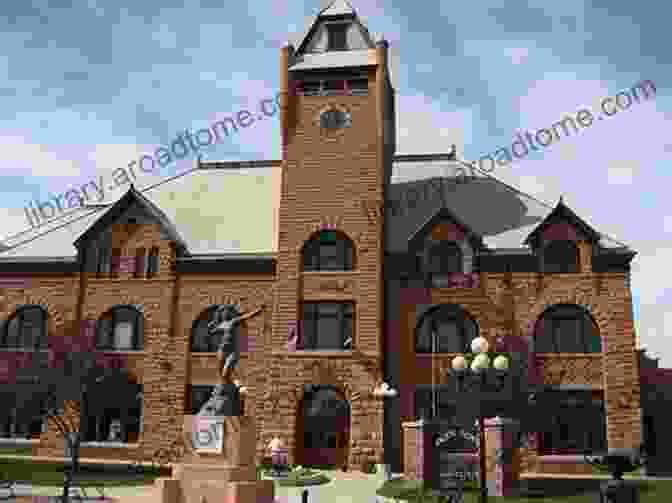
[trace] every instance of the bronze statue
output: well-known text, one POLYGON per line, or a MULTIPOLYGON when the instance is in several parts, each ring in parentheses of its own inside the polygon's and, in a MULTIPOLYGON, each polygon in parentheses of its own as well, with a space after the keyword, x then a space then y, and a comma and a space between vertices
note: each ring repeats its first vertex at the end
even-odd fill
POLYGON ((221 305, 216 309, 214 319, 208 325, 208 331, 211 336, 221 335, 221 341, 217 352, 218 370, 218 383, 214 388, 211 396, 199 411, 198 416, 239 416, 241 408, 239 391, 237 386, 231 381, 231 374, 239 362, 240 356, 239 334, 236 330, 237 326, 243 321, 257 315, 264 309, 264 305, 252 312, 240 314, 236 305, 221 305))
POLYGON ((228 305, 220 305, 215 312, 215 319, 208 324, 209 334, 213 336, 221 335, 221 341, 217 353, 217 360, 219 365, 218 378, 218 384, 232 384, 231 374, 239 362, 240 356, 240 346, 239 335, 236 329, 241 322, 253 317, 260 313, 266 307, 263 305, 257 310, 243 314, 240 314, 236 306, 228 305))

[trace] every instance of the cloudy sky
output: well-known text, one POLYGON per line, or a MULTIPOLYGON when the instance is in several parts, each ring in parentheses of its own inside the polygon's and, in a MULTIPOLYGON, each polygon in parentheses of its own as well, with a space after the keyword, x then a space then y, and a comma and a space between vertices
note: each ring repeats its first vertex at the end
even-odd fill
MULTIPOLYGON (((669 72, 672 56, 665 42, 669 14, 662 1, 647 9, 629 2, 567 0, 549 3, 496 0, 474 2, 353 0, 354 6, 373 32, 381 32, 391 43, 394 86, 398 89, 398 149, 399 153, 446 152, 454 143, 468 160, 509 145, 518 131, 537 131, 582 108, 597 110, 599 102, 647 78, 656 83, 656 99, 643 101, 494 173, 499 178, 552 205, 560 197, 596 229, 638 250, 631 277, 640 343, 672 367, 672 343, 666 341, 666 330, 672 330, 672 273, 672 199, 668 195, 672 173, 668 165, 671 156, 669 72)), ((320 8, 319 0, 228 2, 221 0, 113 0, 28 0, 2 3, 0 10, 0 185, 2 192, 2 234, 4 238, 29 227, 23 209, 30 199, 42 200, 110 173, 173 139, 184 128, 198 129, 242 109, 256 109, 260 100, 274 97, 279 83, 279 49, 287 40, 295 41, 320 8)), ((258 122, 203 154, 207 159, 276 159, 280 157, 278 116, 258 122)), ((136 181, 141 186, 192 168, 194 159, 186 159, 136 181)))

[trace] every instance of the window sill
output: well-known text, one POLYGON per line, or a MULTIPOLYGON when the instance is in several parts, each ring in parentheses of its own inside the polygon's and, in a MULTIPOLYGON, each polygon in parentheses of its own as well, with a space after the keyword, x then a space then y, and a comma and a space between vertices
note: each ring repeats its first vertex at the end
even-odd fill
POLYGON ((557 454, 553 455, 549 454, 539 454, 538 457, 538 461, 542 463, 569 464, 581 463, 585 463, 585 459, 583 455, 571 454, 557 454))
POLYGON ((80 448, 90 448, 88 447, 97 448, 116 448, 129 449, 138 448, 140 444, 138 443, 132 443, 110 442, 83 442, 80 444, 80 448))
POLYGON ((304 357, 347 357, 355 355, 355 351, 351 350, 305 350, 283 351, 272 351, 272 355, 284 355, 304 357))
POLYGON ((146 353, 147 352, 143 349, 135 350, 131 350, 123 349, 125 350, 109 349, 97 349, 94 351, 101 353, 127 354, 139 354, 141 355, 146 353))
POLYGON ((343 269, 341 270, 304 270, 299 274, 310 276, 315 275, 313 276, 327 275, 325 276, 334 275, 346 275, 359 274, 359 269, 343 269))
POLYGON ((534 356, 538 358, 556 358, 560 357, 573 358, 600 358, 604 356, 604 353, 600 352, 596 352, 594 353, 535 353, 534 356))
MULTIPOLYGON (((217 351, 196 351, 190 350, 190 356, 195 357, 193 356, 200 357, 216 357, 217 355, 217 351)), ((243 359, 248 357, 249 355, 242 351, 241 350, 240 358, 243 359)))
POLYGON ((42 352, 47 352, 50 350, 47 348, 42 349, 38 349, 36 350, 31 348, 15 347, 0 347, 0 352, 23 352, 27 353, 42 352))
POLYGON ((37 445, 40 443, 40 439, 10 438, 12 437, 0 437, 0 446, 12 446, 23 445, 28 446, 37 445))

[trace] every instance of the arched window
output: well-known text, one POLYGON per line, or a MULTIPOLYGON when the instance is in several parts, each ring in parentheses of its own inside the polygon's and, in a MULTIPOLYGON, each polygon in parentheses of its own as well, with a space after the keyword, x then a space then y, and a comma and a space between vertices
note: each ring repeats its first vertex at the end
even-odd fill
POLYGON ((534 344, 535 352, 540 353, 598 353, 602 351, 599 331, 595 322, 588 312, 580 306, 568 304, 561 304, 549 308, 541 317, 537 324, 534 344))
MULTIPOLYGON (((216 313, 218 306, 212 306, 201 313, 192 325, 191 344, 191 352, 216 352, 221 340, 221 333, 216 336, 210 335, 208 325, 215 320, 216 313)), ((234 330, 239 330, 239 326, 235 326, 234 330)))
POLYGON ((27 349, 46 349, 48 346, 48 313, 43 307, 35 305, 29 305, 18 308, 15 312, 5 323, 0 336, 0 347, 6 348, 27 349))
POLYGON ((303 251, 303 265, 304 271, 337 271, 352 270, 354 265, 354 246, 352 240, 339 231, 320 231, 305 243, 303 251))
POLYGON ((461 353, 469 351, 469 346, 472 340, 478 336, 479 331, 477 323, 459 306, 451 304, 446 304, 430 310, 423 315, 416 328, 416 353, 431 353, 434 344, 438 353, 461 353))
POLYGON ((573 241, 565 240, 554 240, 545 246, 543 252, 543 268, 544 272, 553 273, 575 273, 579 272, 579 254, 577 246, 573 241))
POLYGON ((98 321, 96 331, 96 348, 102 350, 139 350, 143 348, 144 340, 144 316, 137 308, 130 306, 118 306, 113 308, 103 315, 98 321))
POLYGON ((425 267, 425 271, 432 286, 436 288, 448 287, 450 283, 450 274, 463 273, 463 256, 462 251, 457 243, 449 241, 442 241, 431 245, 427 251, 425 267))

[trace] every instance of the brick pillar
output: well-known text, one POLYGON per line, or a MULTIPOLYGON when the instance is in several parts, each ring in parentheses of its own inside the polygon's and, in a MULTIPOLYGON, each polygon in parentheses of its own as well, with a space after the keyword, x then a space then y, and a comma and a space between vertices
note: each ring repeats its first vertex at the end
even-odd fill
POLYGON ((491 419, 485 419, 486 437, 486 460, 488 495, 493 496, 511 496, 517 491, 520 474, 520 454, 516 440, 519 427, 519 422, 513 419, 496 417, 491 419))
POLYGON ((432 422, 420 419, 416 422, 409 422, 403 423, 404 433, 404 476, 409 479, 424 481, 428 483, 432 474, 432 466, 433 462, 432 453, 432 440, 436 428, 432 422))
POLYGON ((580 272, 583 273, 588 274, 592 273, 592 244, 587 241, 577 241, 577 245, 579 253, 579 260, 580 272))

